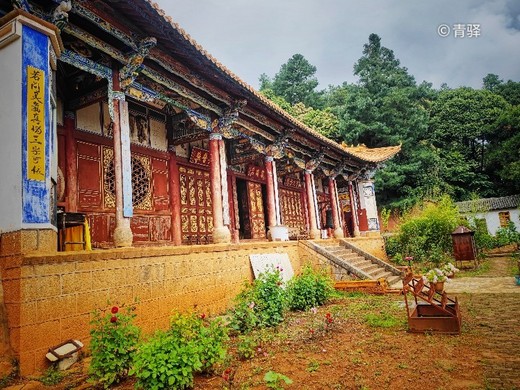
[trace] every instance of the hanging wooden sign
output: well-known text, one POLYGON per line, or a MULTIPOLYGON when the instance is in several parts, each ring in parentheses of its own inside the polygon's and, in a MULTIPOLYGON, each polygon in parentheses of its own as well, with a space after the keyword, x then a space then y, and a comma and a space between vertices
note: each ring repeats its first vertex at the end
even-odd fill
POLYGON ((188 160, 192 163, 204 166, 209 166, 210 162, 210 155, 208 150, 203 149, 196 147, 192 147, 191 149, 190 160, 188 160))

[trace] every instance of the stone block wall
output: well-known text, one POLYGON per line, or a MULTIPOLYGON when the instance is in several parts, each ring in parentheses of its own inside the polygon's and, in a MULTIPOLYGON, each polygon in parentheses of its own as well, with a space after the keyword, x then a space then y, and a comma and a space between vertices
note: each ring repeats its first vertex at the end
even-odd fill
POLYGON ((384 238, 379 234, 372 237, 366 237, 346 238, 345 240, 351 243, 357 247, 367 252, 380 259, 384 260, 388 260, 386 252, 384 238))
POLYGON ((204 312, 210 315, 220 313, 231 306, 233 297, 240 291, 245 280, 252 280, 253 276, 249 260, 249 254, 287 253, 296 273, 300 270, 301 260, 297 242, 259 242, 234 245, 220 245, 132 248, 85 252, 68 252, 2 257, 1 261, 3 295, 11 346, 19 362, 22 375, 28 375, 45 369, 48 365, 45 356, 47 349, 71 338, 79 339, 88 345, 90 325, 93 311, 116 305, 132 304, 136 299, 137 324, 147 333, 166 328, 173 310, 204 312))

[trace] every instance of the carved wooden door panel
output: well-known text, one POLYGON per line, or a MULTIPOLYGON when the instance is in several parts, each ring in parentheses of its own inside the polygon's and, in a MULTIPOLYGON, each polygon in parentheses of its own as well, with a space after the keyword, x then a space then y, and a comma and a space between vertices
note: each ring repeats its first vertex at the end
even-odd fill
POLYGON ((265 218, 263 202, 262 197, 262 188, 260 183, 251 182, 247 182, 247 186, 249 209, 249 214, 251 229, 251 238, 255 239, 262 238, 266 238, 265 218))
POLYGON ((180 177, 181 209, 181 222, 182 242, 185 244, 204 244, 212 242, 213 219, 212 212, 212 204, 210 180, 210 176, 208 171, 198 169, 189 167, 179 166, 180 177))
POLYGON ((304 232, 306 228, 305 213, 303 205, 302 192, 285 189, 280 189, 279 193, 280 195, 280 203, 282 219, 282 223, 287 226, 293 228, 298 228, 299 232, 304 232))

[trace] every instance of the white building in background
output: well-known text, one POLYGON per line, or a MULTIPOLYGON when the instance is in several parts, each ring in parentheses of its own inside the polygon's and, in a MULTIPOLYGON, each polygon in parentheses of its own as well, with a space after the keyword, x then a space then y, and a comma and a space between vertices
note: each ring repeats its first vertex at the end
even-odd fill
POLYGON ((485 220, 487 228, 489 234, 495 235, 498 229, 502 227, 507 227, 510 221, 515 224, 517 231, 520 231, 520 195, 511 195, 513 196, 479 199, 470 201, 458 202, 456 204, 460 212, 469 218, 485 220))

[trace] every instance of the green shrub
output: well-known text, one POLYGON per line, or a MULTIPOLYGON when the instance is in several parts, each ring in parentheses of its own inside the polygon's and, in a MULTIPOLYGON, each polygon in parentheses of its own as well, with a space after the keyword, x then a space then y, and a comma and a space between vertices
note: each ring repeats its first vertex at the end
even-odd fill
POLYGON ((182 342, 176 337, 169 332, 157 331, 153 337, 139 347, 139 349, 134 358, 134 365, 131 373, 135 375, 137 379, 136 388, 151 389, 155 390, 164 389, 181 389, 193 387, 193 372, 202 369, 202 364, 199 353, 199 347, 193 342, 186 343, 182 342))
POLYGON ((305 266, 302 271, 301 274, 291 279, 287 286, 288 306, 290 310, 307 310, 312 307, 316 307, 324 304, 331 295, 333 290, 331 277, 322 272, 316 272, 309 266, 305 266))
POLYGON ((223 361, 226 355, 226 349, 225 344, 228 339, 228 329, 220 318, 212 320, 206 320, 204 315, 199 316, 194 313, 186 314, 174 313, 170 322, 170 329, 166 332, 158 332, 148 342, 141 345, 136 355, 133 371, 138 379, 138 386, 148 389, 181 388, 191 387, 193 383, 193 373, 198 372, 209 372, 215 364, 223 361))
POLYGON ((135 316, 131 307, 126 308, 123 312, 115 305, 110 312, 104 315, 97 311, 94 314, 94 318, 91 323, 92 328, 90 332, 91 336, 91 342, 90 347, 92 354, 92 358, 89 369, 89 373, 92 380, 98 382, 107 388, 125 378, 128 374, 140 335, 140 329, 133 324, 135 316))
POLYGON ((256 350, 258 343, 253 337, 245 335, 241 335, 238 337, 237 350, 237 354, 240 359, 251 359, 255 356, 256 350))
POLYGON ((246 284, 244 288, 241 292, 235 299, 235 305, 232 311, 231 322, 231 327, 238 332, 244 333, 260 327, 268 327, 275 326, 283 321, 286 304, 286 296, 283 285, 280 269, 276 268, 265 272, 259 275, 252 284, 246 284))
POLYGON ((399 253, 402 260, 407 256, 413 256, 415 261, 423 262, 427 261, 437 264, 441 263, 448 257, 452 250, 452 241, 451 234, 461 221, 457 207, 448 196, 442 198, 436 203, 428 203, 403 218, 398 234, 391 239, 391 249, 395 254, 399 253))
POLYGON ((517 232, 515 224, 511 221, 509 221, 507 227, 503 227, 498 229, 495 235, 495 247, 499 247, 512 244, 520 244, 520 233, 517 232))
POLYGON ((199 353, 202 366, 200 372, 207 372, 211 370, 214 365, 223 361, 226 355, 227 351, 225 344, 228 340, 228 328, 223 322, 221 318, 209 320, 204 319, 206 315, 200 316, 193 314, 182 314, 176 313, 171 318, 169 334, 171 334, 182 342, 194 342, 199 348, 199 353))

